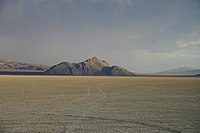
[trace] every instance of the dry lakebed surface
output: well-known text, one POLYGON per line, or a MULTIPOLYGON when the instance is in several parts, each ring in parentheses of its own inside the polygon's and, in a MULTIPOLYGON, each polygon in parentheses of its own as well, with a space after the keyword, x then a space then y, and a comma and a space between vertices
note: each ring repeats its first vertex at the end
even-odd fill
POLYGON ((136 132, 147 133, 195 133, 200 132, 200 78, 184 77, 135 77, 91 76, 0 76, 0 133, 132 133, 136 132))

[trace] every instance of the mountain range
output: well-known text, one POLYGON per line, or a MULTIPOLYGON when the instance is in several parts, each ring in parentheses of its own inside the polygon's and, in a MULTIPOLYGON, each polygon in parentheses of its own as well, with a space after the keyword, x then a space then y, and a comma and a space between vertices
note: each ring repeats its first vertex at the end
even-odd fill
MULTIPOLYGON (((17 74, 24 75, 74 75, 103 75, 110 76, 114 75, 118 76, 122 75, 126 76, 135 75, 135 74, 121 67, 115 65, 111 65, 107 62, 104 60, 100 59, 96 57, 94 57, 79 63, 62 62, 51 67, 47 66, 48 65, 34 64, 22 63, 13 61, 9 61, 2 59, 0 59, 0 74, 4 74, 19 75, 17 74)), ((196 69, 191 67, 181 67, 177 68, 165 71, 155 73, 149 75, 196 75, 200 76, 200 69, 196 69)), ((142 74, 137 74, 140 75, 142 74)), ((145 74, 148 75, 150 74, 145 74)))
POLYGON ((23 63, 13 61, 9 61, 2 59, 0 59, 0 70, 3 71, 44 71, 48 69, 50 67, 46 65, 37 64, 33 64, 23 63))
POLYGON ((171 75, 169 74, 173 75, 172 74, 176 75, 180 74, 181 75, 195 75, 200 74, 200 69, 196 69, 191 67, 188 67, 184 66, 186 67, 181 67, 173 69, 171 69, 169 70, 156 73, 157 74, 162 74, 171 75))
POLYGON ((119 76, 128 76, 135 75, 135 74, 121 67, 113 65, 111 65, 104 60, 100 59, 96 57, 92 57, 94 58, 91 58, 79 63, 75 63, 63 62, 55 65, 51 67, 44 65, 31 64, 16 62, 12 62, 1 59, 0 62, 0 74, 4 74, 30 75, 28 74, 33 75, 92 75, 119 76))

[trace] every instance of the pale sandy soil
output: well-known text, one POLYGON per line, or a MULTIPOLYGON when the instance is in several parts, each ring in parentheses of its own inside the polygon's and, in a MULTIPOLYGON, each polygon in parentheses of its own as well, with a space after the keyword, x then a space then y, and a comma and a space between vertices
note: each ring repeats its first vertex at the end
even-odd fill
POLYGON ((34 76, 0 76, 0 133, 49 133, 127 133, 142 132, 160 133, 182 132, 195 133, 200 132, 200 78, 192 78, 148 77, 78 77, 34 76))

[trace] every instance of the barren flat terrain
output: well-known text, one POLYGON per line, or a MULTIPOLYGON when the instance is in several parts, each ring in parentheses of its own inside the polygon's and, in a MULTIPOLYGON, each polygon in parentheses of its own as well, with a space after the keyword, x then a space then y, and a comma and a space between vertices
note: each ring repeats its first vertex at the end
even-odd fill
POLYGON ((167 77, 108 77, 82 76, 83 77, 74 76, 0 76, 0 133, 37 133, 41 132, 46 133, 116 133, 150 132, 154 133, 159 132, 168 133, 175 132, 179 133, 191 132, 195 133, 200 132, 200 78, 191 78, 187 77, 183 78, 167 77))

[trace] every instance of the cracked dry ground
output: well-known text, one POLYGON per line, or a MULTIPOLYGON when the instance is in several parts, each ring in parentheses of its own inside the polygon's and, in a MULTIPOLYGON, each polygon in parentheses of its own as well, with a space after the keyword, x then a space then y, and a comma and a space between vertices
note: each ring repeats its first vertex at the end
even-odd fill
POLYGON ((76 76, 60 76, 62 77, 54 76, 0 76, 0 133, 37 133, 41 132, 48 133, 119 133, 147 132, 158 133, 162 132, 164 133, 179 132, 183 133, 188 132, 200 132, 200 78, 185 78, 155 77, 98 77, 84 76, 80 77, 76 76))

